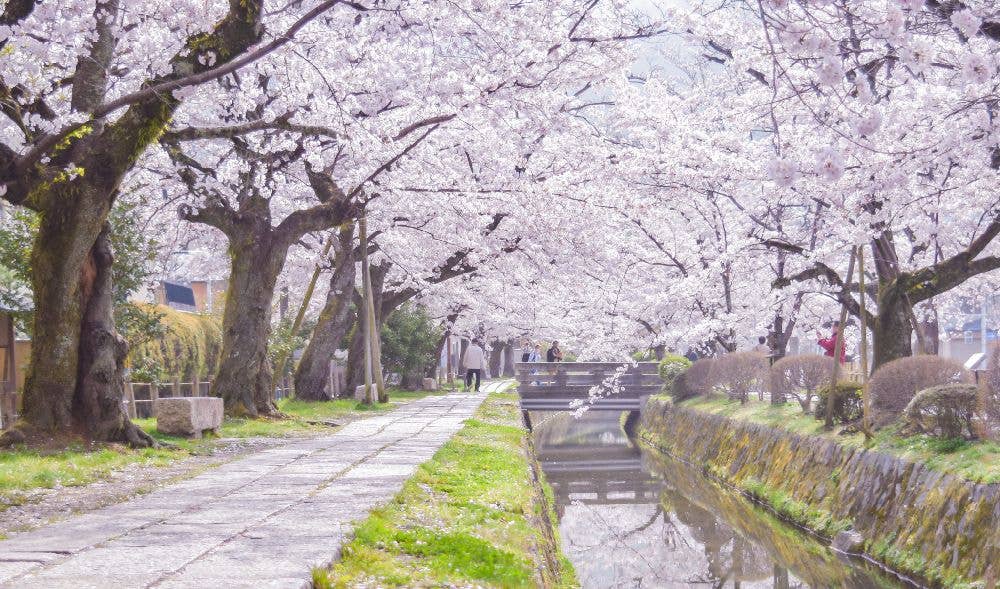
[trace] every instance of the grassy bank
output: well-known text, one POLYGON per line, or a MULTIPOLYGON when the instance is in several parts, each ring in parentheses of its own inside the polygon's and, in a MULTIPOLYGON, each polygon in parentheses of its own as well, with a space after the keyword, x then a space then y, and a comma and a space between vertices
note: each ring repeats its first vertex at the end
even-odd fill
POLYGON ((983 580, 996 572, 997 527, 993 503, 971 487, 997 482, 1000 457, 995 443, 932 439, 926 436, 900 436, 897 429, 885 428, 868 442, 862 434, 823 430, 823 423, 801 413, 799 405, 772 406, 758 401, 742 405, 724 398, 694 399, 681 403, 682 411, 665 410, 659 403, 671 404, 669 399, 653 398, 641 434, 646 442, 679 458, 694 458, 706 473, 766 505, 783 518, 829 539, 841 531, 854 528, 865 540, 858 550, 895 571, 910 575, 936 587, 982 587, 983 580), (928 468, 907 468, 906 464, 924 463, 928 468), (791 431, 804 437, 797 439, 784 434, 791 431), (855 452, 862 447, 876 452, 855 452))
POLYGON ((490 587, 575 586, 571 565, 559 553, 553 529, 554 515, 544 506, 552 504, 542 500, 544 483, 539 483, 530 454, 529 437, 522 426, 514 394, 498 393, 489 396, 471 420, 406 482, 399 494, 386 506, 376 510, 356 527, 354 539, 342 549, 342 560, 330 570, 315 570, 314 581, 319 588, 367 586, 486 586, 490 587))
POLYGON ((708 398, 701 397, 681 402, 681 406, 727 417, 775 427, 801 434, 827 437, 844 446, 869 448, 911 461, 924 463, 932 469, 962 477, 973 482, 1000 483, 1000 443, 981 440, 943 439, 925 435, 901 436, 897 425, 878 430, 871 441, 866 441, 862 433, 842 433, 838 427, 832 431, 823 430, 823 422, 803 413, 797 402, 775 406, 765 402, 750 402, 744 405, 720 396, 708 398))
MULTIPOLYGON (((106 477, 115 471, 136 465, 163 466, 194 454, 208 452, 216 442, 212 439, 190 440, 156 433, 155 419, 141 419, 136 422, 157 439, 171 446, 151 449, 131 449, 115 444, 74 445, 68 448, 51 449, 19 448, 0 450, 0 511, 9 506, 22 503, 30 492, 36 489, 86 485, 106 477)), ((372 414, 387 411, 403 403, 425 396, 429 393, 391 390, 389 403, 367 406, 351 400, 338 400, 323 402, 309 402, 294 400, 281 400, 278 406, 288 417, 280 419, 227 419, 220 429, 220 436, 228 438, 269 437, 296 437, 318 435, 335 431, 333 424, 340 424, 372 414)))

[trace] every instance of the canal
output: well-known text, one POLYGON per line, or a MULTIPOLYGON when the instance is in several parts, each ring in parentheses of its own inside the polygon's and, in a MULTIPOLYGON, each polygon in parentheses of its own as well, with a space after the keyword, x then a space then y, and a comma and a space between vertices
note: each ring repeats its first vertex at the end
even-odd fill
POLYGON ((775 518, 771 513, 705 477, 698 469, 631 442, 620 427, 618 412, 588 412, 578 419, 567 413, 537 415, 534 433, 536 450, 547 478, 554 490, 563 551, 573 564, 583 588, 672 588, 676 587, 791 588, 797 587, 836 588, 909 587, 869 564, 840 557, 811 536, 775 518))

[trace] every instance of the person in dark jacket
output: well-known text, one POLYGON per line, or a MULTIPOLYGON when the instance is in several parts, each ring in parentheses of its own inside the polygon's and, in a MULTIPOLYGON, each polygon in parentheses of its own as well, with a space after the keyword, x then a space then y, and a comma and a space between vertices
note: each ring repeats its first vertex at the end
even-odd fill
POLYGON ((559 346, 558 340, 553 342, 546 355, 546 362, 561 362, 563 359, 563 354, 559 346))

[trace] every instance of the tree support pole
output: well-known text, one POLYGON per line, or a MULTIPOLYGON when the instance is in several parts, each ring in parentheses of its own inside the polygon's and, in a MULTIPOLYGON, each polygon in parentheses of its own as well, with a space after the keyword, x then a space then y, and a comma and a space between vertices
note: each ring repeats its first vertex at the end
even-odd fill
MULTIPOLYGON (((321 274, 322 260, 326 259, 336 238, 336 231, 331 231, 325 243, 308 285, 297 313, 292 325, 291 332, 293 337, 299 330, 304 320, 304 316, 313 296, 316 285, 321 274)), ((272 379, 271 391, 277 388, 279 380, 284 373, 290 351, 282 351, 275 364, 275 370, 272 379)))
MULTIPOLYGON (((834 408, 838 395, 838 384, 840 373, 841 357, 841 353, 844 343, 844 328, 847 317, 848 309, 846 304, 842 304, 841 309, 833 354, 833 367, 831 379, 831 386, 827 401, 825 424, 825 429, 829 430, 833 428, 834 408)), ((846 275, 849 277, 853 276, 858 249, 852 246, 848 269, 846 275)), ((848 292, 844 296, 850 296, 848 292)))

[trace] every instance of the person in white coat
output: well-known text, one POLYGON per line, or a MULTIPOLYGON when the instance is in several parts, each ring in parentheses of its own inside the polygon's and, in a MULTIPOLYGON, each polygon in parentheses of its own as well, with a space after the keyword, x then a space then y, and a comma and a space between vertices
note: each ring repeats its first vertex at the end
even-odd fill
POLYGON ((480 383, 482 376, 482 371, 485 365, 485 352, 477 340, 473 340, 467 349, 463 358, 463 364, 466 368, 465 384, 467 389, 478 392, 480 388, 480 383), (470 389, 472 382, 474 376, 475 380, 475 387, 470 389))

